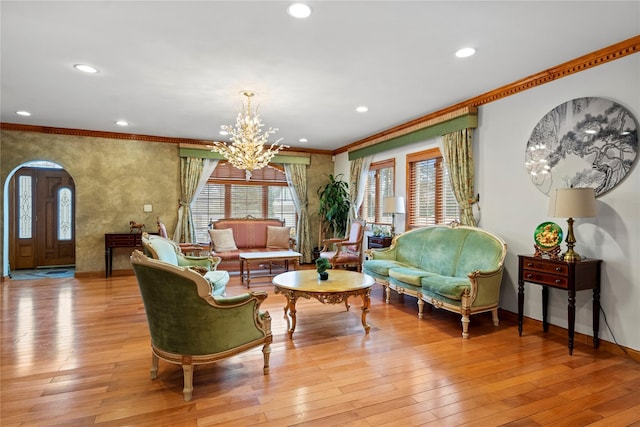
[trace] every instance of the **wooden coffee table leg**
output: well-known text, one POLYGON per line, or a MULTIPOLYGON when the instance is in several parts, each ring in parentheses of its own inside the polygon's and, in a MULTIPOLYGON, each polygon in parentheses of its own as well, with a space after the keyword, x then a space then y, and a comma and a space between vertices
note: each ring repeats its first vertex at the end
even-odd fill
POLYGON ((295 330, 296 324, 296 310, 295 306, 296 302, 296 297, 292 295, 287 297, 287 303, 284 309, 285 314, 285 318, 287 322, 287 328, 290 340, 292 338, 295 330))
POLYGON ((366 334, 368 334, 370 330, 370 326, 367 324, 366 319, 367 313, 369 312, 370 300, 370 294, 371 288, 367 288, 362 295, 363 304, 362 309, 362 324, 366 334))

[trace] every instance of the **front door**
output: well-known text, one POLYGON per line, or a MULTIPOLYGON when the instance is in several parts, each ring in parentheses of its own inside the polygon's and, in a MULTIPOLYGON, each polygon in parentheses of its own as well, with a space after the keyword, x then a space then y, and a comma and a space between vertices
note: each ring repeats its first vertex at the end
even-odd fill
POLYGON ((10 268, 14 270, 75 264, 75 188, 73 180, 67 172, 61 169, 36 168, 24 167, 16 172, 10 183, 10 268))

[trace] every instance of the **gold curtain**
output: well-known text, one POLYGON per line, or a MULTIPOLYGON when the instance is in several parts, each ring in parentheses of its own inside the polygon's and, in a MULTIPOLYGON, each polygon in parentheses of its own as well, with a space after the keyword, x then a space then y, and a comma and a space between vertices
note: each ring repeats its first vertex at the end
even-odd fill
POLYGON ((349 187, 351 207, 350 212, 350 216, 349 220, 351 221, 357 218, 357 213, 358 205, 357 207, 358 185, 359 179, 363 164, 363 158, 359 158, 350 162, 350 176, 349 187))
POLYGON ((181 196, 179 203, 178 216, 178 220, 174 236, 174 241, 190 243, 195 242, 195 230, 191 210, 191 204, 195 196, 198 185, 203 169, 203 158, 196 158, 184 157, 180 159, 180 174, 181 196))
POLYGON ((297 233, 297 239, 298 251, 302 254, 301 263, 312 263, 312 256, 308 209, 307 168, 305 164, 284 164, 285 172, 289 187, 291 189, 294 202, 298 214, 297 233))
POLYGON ((473 213, 473 204, 478 202, 478 197, 474 195, 474 166, 472 150, 472 143, 473 129, 467 128, 444 135, 443 140, 444 157, 448 168, 451 184, 460 209, 460 221, 462 225, 477 226, 473 213))

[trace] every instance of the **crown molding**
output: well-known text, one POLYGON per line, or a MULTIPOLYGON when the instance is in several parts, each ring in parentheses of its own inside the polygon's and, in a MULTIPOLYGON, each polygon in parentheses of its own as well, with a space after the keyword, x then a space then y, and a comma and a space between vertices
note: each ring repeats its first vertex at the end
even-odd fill
MULTIPOLYGON (((191 139, 137 134, 131 134, 112 132, 89 130, 40 126, 8 123, 0 122, 0 130, 5 130, 60 135, 99 138, 118 140, 126 140, 148 142, 163 143, 177 145, 187 145, 202 148, 212 145, 213 141, 191 139)), ((332 155, 332 150, 308 149, 291 147, 292 151, 298 153, 319 154, 332 155)))
POLYGON ((367 137, 335 150, 334 155, 359 149, 413 132, 420 129, 448 120, 451 116, 470 108, 477 107, 542 85, 626 56, 640 52, 640 34, 633 37, 556 66, 529 76, 475 97, 461 102, 367 137))

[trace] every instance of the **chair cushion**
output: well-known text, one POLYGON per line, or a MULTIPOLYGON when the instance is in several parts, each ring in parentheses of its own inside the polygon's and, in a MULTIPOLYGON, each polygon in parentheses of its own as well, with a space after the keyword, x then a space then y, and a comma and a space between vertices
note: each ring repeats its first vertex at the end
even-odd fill
POLYGON ((232 229, 210 229, 209 232, 210 236, 215 252, 226 252, 238 250, 234 240, 233 233, 232 229))
POLYGON ((289 249, 290 227, 283 227, 267 226, 267 240, 266 247, 272 249, 289 249))
POLYGON ((227 271, 219 270, 210 271, 205 274, 204 277, 210 284, 212 289, 211 295, 216 296, 221 296, 225 295, 226 289, 226 285, 229 281, 229 275, 227 271))
POLYGON ((433 276, 434 274, 418 268, 410 267, 398 267, 389 269, 388 276, 402 282, 408 283, 414 286, 420 287, 422 283, 421 281, 424 277, 433 276))
POLYGON ((466 290, 470 289, 470 283, 468 278, 453 277, 447 276, 433 275, 428 277, 423 277, 421 280, 422 288, 436 294, 455 300, 459 301, 466 290))
POLYGON ((151 245, 157 254, 160 261, 166 262, 175 266, 178 266, 178 258, 176 253, 175 248, 171 243, 164 239, 156 238, 151 241, 151 245))
POLYGON ((409 268, 412 266, 393 260, 389 260, 382 259, 378 260, 368 260, 364 262, 364 269, 381 276, 389 276, 389 272, 391 268, 397 268, 404 267, 409 268))

